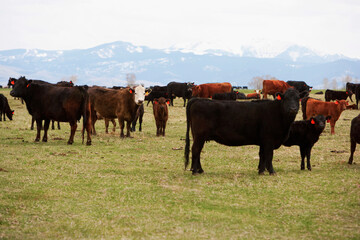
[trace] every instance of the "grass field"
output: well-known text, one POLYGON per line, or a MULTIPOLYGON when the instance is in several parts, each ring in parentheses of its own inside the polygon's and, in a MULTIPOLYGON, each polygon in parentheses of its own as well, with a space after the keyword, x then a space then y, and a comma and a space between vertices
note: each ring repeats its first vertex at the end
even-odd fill
MULTIPOLYGON (((66 123, 61 123, 61 130, 50 130, 48 143, 34 142, 36 131, 30 129, 30 116, 22 103, 10 97, 8 88, 0 91, 7 96, 11 107, 15 112, 13 121, 0 122, 0 187, 0 239, 360 239, 360 145, 354 157, 355 164, 348 166, 350 144, 349 137, 351 119, 359 114, 359 110, 348 110, 343 112, 335 128, 336 135, 331 136, 329 124, 312 150, 312 171, 300 171, 300 155, 298 147, 282 147, 274 152, 273 163, 277 176, 259 176, 257 172, 259 147, 255 146, 229 147, 212 142, 206 143, 201 156, 204 174, 193 176, 190 171, 184 171, 183 151, 186 126, 185 110, 182 106, 182 99, 176 99, 174 108, 170 106, 166 137, 157 137, 151 104, 145 108, 143 132, 135 132, 130 139, 119 139, 119 128, 115 133, 105 134, 104 121, 96 122, 98 136, 93 136, 92 147, 81 143, 80 123, 72 146, 67 144, 70 128, 66 123)), ((301 120, 301 111, 296 118, 301 120)))

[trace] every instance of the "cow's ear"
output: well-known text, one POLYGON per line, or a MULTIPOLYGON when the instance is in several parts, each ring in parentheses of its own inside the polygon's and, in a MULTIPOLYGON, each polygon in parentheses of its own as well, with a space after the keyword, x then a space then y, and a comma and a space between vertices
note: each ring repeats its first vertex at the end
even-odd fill
POLYGON ((311 124, 313 124, 314 126, 315 122, 314 118, 311 118, 311 124))

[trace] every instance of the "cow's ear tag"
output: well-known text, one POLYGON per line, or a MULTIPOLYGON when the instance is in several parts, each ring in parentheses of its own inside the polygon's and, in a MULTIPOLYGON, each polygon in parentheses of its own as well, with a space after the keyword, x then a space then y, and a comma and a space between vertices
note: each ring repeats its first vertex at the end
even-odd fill
POLYGON ((132 95, 133 91, 131 88, 129 91, 132 95))
POLYGON ((27 84, 26 88, 27 87, 28 88, 30 84, 27 84))
POLYGON ((158 102, 156 101, 153 103, 158 104, 158 102))
POLYGON ((335 104, 339 104, 339 102, 337 101, 335 101, 335 104))
POLYGON ((171 102, 167 101, 166 103, 169 104, 171 102))
POLYGON ((14 85, 14 81, 11 81, 11 85, 14 85))
POLYGON ((330 123, 330 119, 327 119, 327 123, 330 123))
POLYGON ((315 122, 313 118, 311 121, 311 125, 312 123, 314 126, 315 122))
POLYGON ((279 95, 277 95, 277 100, 281 100, 281 96, 279 95))
POLYGON ((12 115, 14 115, 14 111, 12 111, 12 115))

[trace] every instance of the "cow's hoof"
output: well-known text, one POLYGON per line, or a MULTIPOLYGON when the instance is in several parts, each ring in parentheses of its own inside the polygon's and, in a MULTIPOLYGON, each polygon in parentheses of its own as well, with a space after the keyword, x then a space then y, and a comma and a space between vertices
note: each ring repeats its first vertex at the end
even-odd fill
POLYGON ((67 143, 68 145, 72 145, 74 143, 72 141, 68 141, 67 143))
POLYGON ((47 142, 47 139, 42 139, 42 142, 47 142))
POLYGON ((37 138, 33 141, 38 142, 41 140, 38 138, 37 138))
POLYGON ((276 176, 277 175, 276 172, 272 172, 271 171, 270 176, 276 176))
POLYGON ((92 145, 91 144, 91 141, 87 141, 86 144, 88 146, 92 145))

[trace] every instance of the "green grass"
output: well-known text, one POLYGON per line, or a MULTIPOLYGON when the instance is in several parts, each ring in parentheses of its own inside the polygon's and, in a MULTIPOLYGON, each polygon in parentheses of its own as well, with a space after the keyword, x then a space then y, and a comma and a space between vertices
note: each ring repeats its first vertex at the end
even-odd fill
MULTIPOLYGON (((143 132, 132 133, 133 139, 119 139, 119 128, 115 133, 105 134, 104 122, 99 120, 96 124, 98 135, 93 137, 92 146, 82 145, 80 131, 76 132, 74 145, 66 145, 70 129, 68 124, 61 123, 62 130, 50 130, 48 142, 34 143, 36 132, 30 130, 30 117, 24 105, 9 96, 9 90, 3 88, 0 92, 6 95, 15 114, 13 121, 0 122, 0 166, 4 171, 0 171, 0 239, 193 239, 360 239, 360 155, 358 149, 354 158, 356 164, 348 165, 350 120, 359 114, 358 110, 346 110, 341 116, 335 127, 336 135, 332 136, 328 125, 312 152, 313 171, 300 171, 300 155, 298 147, 282 147, 275 151, 273 160, 276 176, 259 176, 257 172, 258 146, 227 147, 213 142, 206 143, 201 156, 204 174, 192 177, 191 172, 183 170, 183 150, 175 150, 184 147, 185 129, 185 110, 180 99, 175 101, 175 107, 170 107, 166 137, 156 137, 156 130, 151 107, 145 107, 143 132)), ((301 120, 301 111, 296 118, 301 120)))

